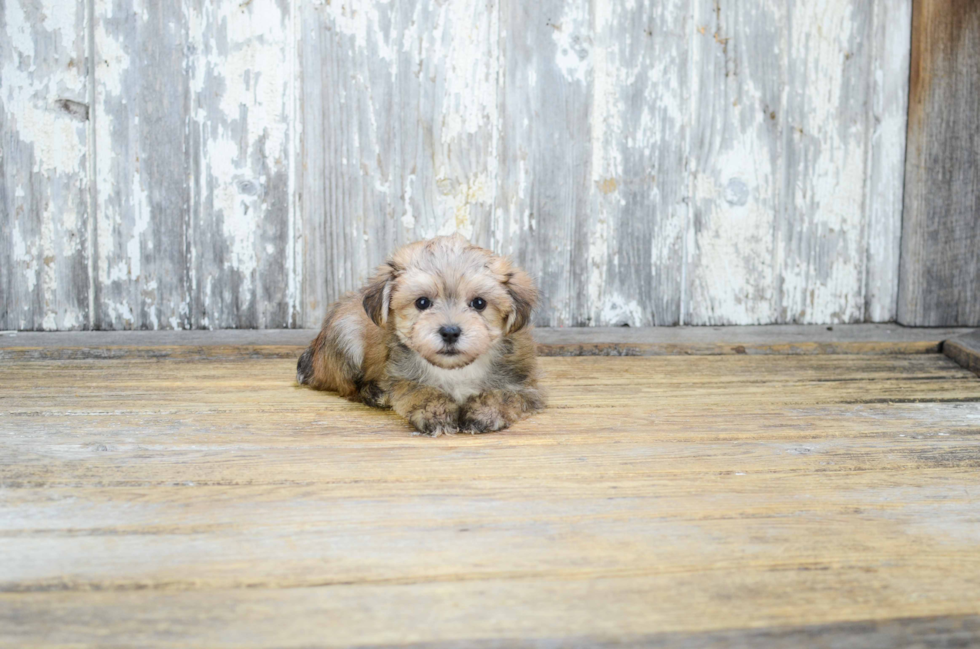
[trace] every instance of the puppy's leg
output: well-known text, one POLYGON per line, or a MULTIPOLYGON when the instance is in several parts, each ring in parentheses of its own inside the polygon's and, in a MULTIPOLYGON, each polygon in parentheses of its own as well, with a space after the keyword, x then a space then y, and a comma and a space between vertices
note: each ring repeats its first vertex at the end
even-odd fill
POLYGON ((356 385, 357 391, 360 401, 369 406, 384 409, 390 408, 390 402, 389 395, 377 381, 371 380, 359 380, 356 385))
POLYGON ((518 391, 500 390, 490 390, 469 398, 463 405, 460 412, 460 432, 477 433, 497 431, 505 428, 543 407, 545 401, 537 388, 525 388, 518 391))
POLYGON ((389 391, 391 407, 400 415, 406 419, 422 434, 435 437, 441 434, 455 434, 458 430, 459 406, 444 393, 433 388, 405 380, 400 380, 393 383, 389 391))

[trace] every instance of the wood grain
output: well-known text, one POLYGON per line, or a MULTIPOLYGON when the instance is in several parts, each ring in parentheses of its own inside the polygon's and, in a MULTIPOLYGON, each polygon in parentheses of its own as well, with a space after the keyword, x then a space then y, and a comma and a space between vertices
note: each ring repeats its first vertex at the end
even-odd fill
POLYGON ((171 646, 193 642, 239 646, 624 643, 715 647, 738 639, 883 641, 905 629, 914 637, 977 641, 979 530, 971 495, 980 485, 980 379, 940 354, 875 356, 748 356, 542 359, 552 403, 548 410, 500 434, 421 439, 398 417, 295 386, 292 359, 6 361, 0 369, 0 552, 11 560, 0 563, 0 643, 171 646))
POLYGON ((969 0, 920 0, 915 3, 907 153, 898 320, 904 324, 980 326, 980 212, 980 113, 976 110, 980 97, 980 5, 969 0))
POLYGON ((90 75, 86 67, 86 1, 41 0, 34 2, 11 0, 0 5, 0 225, 0 329, 40 330, 89 328, 90 177, 89 97, 90 75))

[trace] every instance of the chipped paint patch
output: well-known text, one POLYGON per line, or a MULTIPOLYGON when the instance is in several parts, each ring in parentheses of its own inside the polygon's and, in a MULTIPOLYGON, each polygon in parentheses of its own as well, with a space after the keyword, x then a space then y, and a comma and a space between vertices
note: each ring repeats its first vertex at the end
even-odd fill
POLYGON ((640 326, 644 321, 643 309, 635 299, 624 299, 620 296, 614 295, 606 298, 601 308, 599 319, 605 326, 640 326))
MULTIPOLYGON (((11 0, 6 4, 4 32, 8 43, 0 70, 2 81, 0 96, 12 128, 22 142, 33 146, 35 162, 33 172, 41 174, 79 174, 84 170, 85 148, 84 126, 67 113, 58 109, 58 100, 68 98, 82 103, 85 98, 84 76, 73 66, 56 65, 45 74, 38 74, 34 40, 40 37, 51 23, 46 20, 39 26, 29 20, 21 5, 21 0, 11 0)), ((75 5, 67 2, 65 7, 41 7, 44 14, 61 12, 65 14, 55 25, 60 50, 71 52, 75 46, 75 35, 73 31, 63 29, 63 23, 76 21, 75 5)), ((55 34, 43 34, 48 37, 55 34)))
MULTIPOLYGON (((589 3, 572 3, 564 4, 565 10, 560 19, 549 23, 556 46, 555 63, 566 79, 584 84, 589 82, 593 52, 592 23, 589 3)), ((609 4, 601 2, 595 5, 596 11, 608 16, 609 4)), ((602 16, 596 20, 601 23, 602 16)))

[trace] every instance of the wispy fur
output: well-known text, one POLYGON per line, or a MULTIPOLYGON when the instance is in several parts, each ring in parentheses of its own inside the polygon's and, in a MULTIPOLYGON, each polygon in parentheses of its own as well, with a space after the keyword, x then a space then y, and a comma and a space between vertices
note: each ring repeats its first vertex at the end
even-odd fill
POLYGON ((507 260, 454 235, 413 243, 396 251, 359 292, 346 295, 330 307, 319 335, 301 356, 297 368, 297 382, 316 389, 335 391, 347 398, 381 408, 393 408, 423 434, 478 433, 501 430, 545 405, 539 389, 535 350, 529 323, 538 295, 531 279, 507 260), (450 342, 439 332, 447 327, 460 327, 459 340, 450 342), (429 300, 427 308, 418 308, 419 297, 429 300), (476 309, 476 297, 485 301, 485 309, 476 309))

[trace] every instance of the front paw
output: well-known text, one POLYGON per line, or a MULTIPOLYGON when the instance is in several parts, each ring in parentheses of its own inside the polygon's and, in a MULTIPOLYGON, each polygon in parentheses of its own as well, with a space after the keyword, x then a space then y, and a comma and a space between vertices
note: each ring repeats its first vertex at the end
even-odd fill
POLYGON ((474 434, 498 431, 507 427, 511 422, 517 418, 512 416, 505 404, 493 399, 476 397, 472 399, 463 407, 460 418, 460 431, 474 434))
POLYGON ((437 403, 431 403, 414 411, 408 417, 409 422, 415 427, 418 434, 434 437, 454 434, 459 431, 458 418, 458 411, 455 407, 451 407, 447 404, 437 403))

